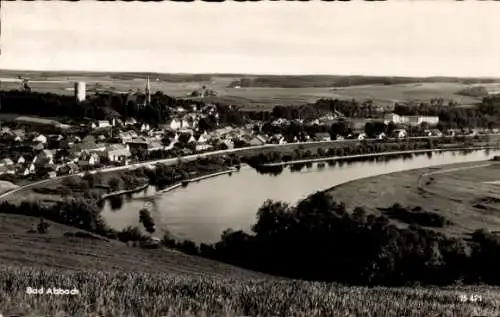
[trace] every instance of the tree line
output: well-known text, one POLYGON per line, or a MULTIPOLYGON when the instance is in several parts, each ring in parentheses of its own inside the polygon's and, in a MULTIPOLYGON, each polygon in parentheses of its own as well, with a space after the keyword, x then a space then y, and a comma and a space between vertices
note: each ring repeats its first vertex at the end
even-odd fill
MULTIPOLYGON (((79 122, 84 118, 100 120, 110 120, 120 117, 124 119, 133 117, 154 126, 164 123, 170 119, 174 108, 181 107, 189 110, 193 104, 199 107, 205 106, 204 102, 190 99, 176 98, 166 95, 159 91, 151 96, 151 103, 145 106, 145 95, 141 93, 123 93, 101 92, 88 96, 84 102, 77 102, 73 96, 61 95, 50 93, 29 92, 14 90, 0 92, 1 112, 13 113, 46 117, 64 117, 79 122)), ((215 103, 219 116, 219 124, 241 124, 242 116, 238 114, 238 110, 223 104, 215 103)))
POLYGON ((343 203, 339 203, 323 192, 317 192, 293 207, 283 202, 266 201, 257 212, 258 218, 250 232, 225 230, 218 243, 197 245, 189 241, 176 241, 168 235, 163 239, 166 245, 193 255, 197 255, 258 271, 290 278, 342 283, 352 285, 384 285, 391 286, 414 285, 448 285, 458 283, 472 284, 481 283, 500 285, 500 274, 496 268, 500 265, 500 239, 496 234, 481 230, 471 233, 470 238, 451 238, 432 229, 443 228, 451 224, 445 217, 432 212, 422 211, 420 207, 409 208, 396 204, 388 208, 389 214, 368 214, 362 207, 348 211, 343 203), (407 225, 403 228, 395 225, 394 221, 397 217, 407 225), (406 215, 402 218, 395 215, 398 211, 406 215))
POLYGON ((327 157, 342 156, 377 153, 403 151, 427 149, 433 149, 450 141, 429 139, 422 141, 384 142, 363 142, 346 144, 334 146, 327 148, 319 148, 314 151, 303 148, 299 148, 293 151, 289 152, 272 151, 243 157, 242 161, 253 167, 258 167, 266 163, 287 162, 298 160, 321 158, 327 157))
MULTIPOLYGON (((187 109, 194 105, 201 108, 207 104, 201 100, 195 100, 168 96, 159 91, 152 95, 150 104, 144 105, 145 95, 141 93, 97 93, 88 97, 84 102, 77 102, 73 97, 48 93, 28 92, 12 90, 0 92, 1 111, 15 113, 48 117, 64 117, 79 121, 85 117, 93 119, 110 120, 116 117, 127 118, 132 117, 155 126, 166 122, 171 118, 174 108, 181 107, 187 109)), ((291 120, 300 119, 314 119, 337 110, 347 117, 370 118, 380 118, 382 114, 375 103, 371 100, 360 101, 355 99, 345 100, 322 98, 313 103, 285 106, 277 105, 270 111, 242 111, 238 108, 221 103, 214 103, 219 115, 218 120, 213 116, 208 116, 200 122, 202 129, 209 130, 229 124, 242 125, 250 119, 268 121, 279 118, 291 120)), ((401 104, 395 104, 394 113, 402 115, 428 115, 439 116, 440 120, 439 128, 493 127, 499 123, 499 115, 500 97, 496 96, 484 97, 480 104, 467 108, 456 107, 453 102, 446 107, 442 98, 434 98, 429 102, 401 104)))

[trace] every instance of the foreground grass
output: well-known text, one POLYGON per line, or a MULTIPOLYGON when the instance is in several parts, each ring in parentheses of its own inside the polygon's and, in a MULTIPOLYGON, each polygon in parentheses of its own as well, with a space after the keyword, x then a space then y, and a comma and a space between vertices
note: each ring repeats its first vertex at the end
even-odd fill
POLYGON ((107 316, 493 316, 500 313, 499 302, 500 289, 475 287, 447 289, 431 288, 372 288, 339 286, 331 284, 284 280, 229 279, 208 277, 199 278, 167 273, 163 274, 128 273, 120 272, 108 273, 102 272, 92 273, 52 270, 40 270, 25 268, 1 266, 0 271, 0 314, 17 314, 33 316, 37 314, 77 314, 107 316), (30 295, 26 293, 26 287, 55 287, 79 290, 80 295, 30 295), (461 294, 480 296, 480 300, 473 302, 463 302, 459 299, 461 294))

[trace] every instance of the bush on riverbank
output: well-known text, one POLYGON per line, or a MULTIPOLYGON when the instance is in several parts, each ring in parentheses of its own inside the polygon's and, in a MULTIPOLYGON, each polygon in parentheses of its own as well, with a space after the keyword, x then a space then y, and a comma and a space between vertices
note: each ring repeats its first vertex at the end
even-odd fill
POLYGON ((57 195, 63 197, 70 197, 83 198, 97 200, 104 194, 111 192, 109 191, 131 190, 145 183, 147 178, 136 170, 131 171, 122 171, 111 173, 107 173, 103 174, 99 173, 86 173, 82 176, 74 175, 67 177, 60 181, 56 181, 52 186, 36 187, 32 189, 34 192, 45 195, 57 195))
POLYGON ((391 218, 401 221, 410 225, 416 225, 426 227, 442 228, 448 225, 453 224, 443 216, 433 212, 424 211, 418 206, 412 209, 406 208, 397 203, 396 203, 390 207, 386 208, 379 208, 379 210, 384 211, 385 214, 391 218))
POLYGON ((145 208, 144 208, 139 211, 139 222, 142 223, 147 232, 152 233, 154 233, 156 230, 154 220, 149 210, 145 208))
POLYGON ((157 164, 155 169, 137 169, 150 179, 148 183, 159 188, 164 188, 192 178, 198 177, 222 171, 227 169, 230 167, 240 163, 239 157, 233 154, 234 155, 221 156, 205 157, 199 158, 193 161, 185 161, 180 160, 177 164, 173 165, 157 164))

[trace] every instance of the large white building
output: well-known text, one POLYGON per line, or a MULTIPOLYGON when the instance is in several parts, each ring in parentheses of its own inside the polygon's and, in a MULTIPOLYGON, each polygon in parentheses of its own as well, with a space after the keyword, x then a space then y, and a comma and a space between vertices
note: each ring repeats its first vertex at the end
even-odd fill
POLYGON ((422 116, 418 115, 406 116, 402 115, 402 116, 392 113, 384 115, 384 123, 387 124, 391 122, 395 123, 396 124, 407 124, 411 126, 417 126, 425 122, 426 123, 431 126, 436 126, 439 122, 439 117, 437 116, 422 116))
POLYGON ((84 82, 76 82, 75 85, 74 89, 75 91, 75 97, 78 102, 82 102, 85 101, 86 97, 86 83, 84 82))

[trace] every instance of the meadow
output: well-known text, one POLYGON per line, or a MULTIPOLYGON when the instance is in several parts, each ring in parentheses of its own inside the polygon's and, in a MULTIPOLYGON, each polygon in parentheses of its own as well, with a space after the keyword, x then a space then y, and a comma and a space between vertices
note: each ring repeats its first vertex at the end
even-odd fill
MULTIPOLYGON (((57 73, 45 74, 33 72, 21 72, 30 79, 30 86, 33 91, 44 92, 49 92, 69 95, 73 94, 73 82, 78 81, 86 81, 88 93, 92 93, 96 88, 125 93, 129 91, 143 90, 146 84, 146 77, 150 76, 152 91, 161 91, 166 94, 177 97, 185 97, 192 92, 204 86, 217 92, 217 96, 204 98, 205 101, 220 102, 238 105, 247 110, 269 110, 276 105, 294 105, 314 102, 318 99, 323 98, 354 99, 362 101, 370 99, 379 105, 390 108, 397 102, 413 100, 418 101, 427 101, 433 98, 442 98, 447 102, 452 100, 463 106, 467 106, 478 102, 479 98, 463 96, 456 94, 470 84, 449 79, 433 82, 421 82, 387 85, 379 84, 361 85, 333 88, 332 82, 319 76, 313 86, 300 86, 292 88, 274 87, 251 87, 229 88, 231 82, 248 76, 242 75, 220 75, 216 74, 194 75, 146 74, 65 73, 57 73)), ((0 90, 18 89, 21 84, 19 79, 11 72, 0 71, 0 90)))
MULTIPOLYGON (((344 202, 349 209, 360 206, 369 212, 379 214, 381 208, 386 208, 397 202, 403 206, 415 207, 420 206, 424 211, 437 212, 453 222, 453 225, 440 229, 435 229, 451 236, 465 237, 475 230, 483 228, 494 231, 500 230, 500 220, 498 216, 500 209, 500 186, 497 184, 500 166, 497 162, 475 162, 440 166, 387 174, 346 183, 329 189, 328 193, 338 201, 344 202)), ((405 225, 396 221, 400 226, 405 225)))
MULTIPOLYGON (((92 272, 101 271, 141 272, 146 273, 170 273, 180 275, 199 276, 259 278, 267 277, 265 275, 201 258, 192 257, 179 252, 167 249, 154 249, 148 250, 128 245, 117 240, 112 240, 92 234, 87 237, 68 237, 69 234, 83 231, 78 229, 46 220, 50 225, 48 233, 44 234, 27 232, 40 222, 38 218, 18 215, 0 214, 0 264, 12 266, 26 266, 43 270, 48 269, 75 270, 92 272)), ((0 282, 0 288, 4 286, 0 282)))
POLYGON ((413 288, 387 288, 345 287, 334 284, 288 280, 197 277, 170 273, 88 272, 64 271, 51 269, 42 271, 28 268, 0 266, 0 293, 0 313, 31 316, 42 315, 63 316, 67 314, 79 314, 83 316, 225 316, 302 316, 306 317, 327 316, 384 316, 495 316, 499 314, 499 299, 500 289, 491 287, 413 288), (27 287, 74 289, 78 290, 79 295, 31 295, 26 293, 27 287))

